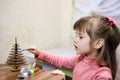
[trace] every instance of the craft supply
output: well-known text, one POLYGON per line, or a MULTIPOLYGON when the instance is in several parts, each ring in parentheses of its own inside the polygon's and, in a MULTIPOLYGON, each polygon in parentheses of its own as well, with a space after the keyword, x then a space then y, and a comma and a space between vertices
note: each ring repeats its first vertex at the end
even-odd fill
POLYGON ((34 72, 35 74, 37 70, 36 69, 36 68, 33 68, 34 72))
POLYGON ((28 65, 27 69, 30 70, 30 69, 32 65, 30 65, 32 64, 28 65))
POLYGON ((28 71, 23 74, 25 75, 26 73, 26 77, 27 77, 32 75, 31 71, 28 71))
POLYGON ((34 70, 33 69, 28 71, 32 72, 30 73, 33 74, 34 74, 34 70))
POLYGON ((40 71, 40 69, 37 65, 35 68, 36 68, 36 71, 40 71))
POLYGON ((20 71, 20 73, 22 73, 26 71, 27 71, 27 67, 22 67, 20 71))
POLYGON ((27 48, 19 50, 22 52, 23 51, 27 51, 29 49, 27 48))
POLYGON ((19 80, 23 80, 24 79, 24 75, 23 74, 19 74, 21 75, 18 75, 19 80))
POLYGON ((26 65, 21 68, 20 73, 18 76, 20 80, 30 80, 30 77, 35 73, 38 71, 40 71, 40 68, 38 67, 34 67, 36 66, 36 62, 35 62, 32 64, 26 65))
POLYGON ((24 73, 18 75, 19 80, 30 80, 31 72, 28 71, 24 73))
POLYGON ((34 68, 36 66, 36 62, 34 62, 31 67, 34 68))

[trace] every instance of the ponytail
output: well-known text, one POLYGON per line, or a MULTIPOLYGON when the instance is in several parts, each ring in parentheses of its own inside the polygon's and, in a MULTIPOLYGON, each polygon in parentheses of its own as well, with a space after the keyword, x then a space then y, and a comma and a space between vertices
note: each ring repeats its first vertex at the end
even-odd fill
POLYGON ((120 34, 119 29, 115 26, 117 25, 112 24, 114 25, 111 26, 112 28, 106 39, 105 44, 106 50, 105 48, 104 54, 105 52, 106 56, 104 56, 104 59, 108 67, 111 69, 112 75, 113 80, 115 80, 117 71, 118 68, 116 67, 118 67, 116 57, 116 50, 120 42, 120 34))

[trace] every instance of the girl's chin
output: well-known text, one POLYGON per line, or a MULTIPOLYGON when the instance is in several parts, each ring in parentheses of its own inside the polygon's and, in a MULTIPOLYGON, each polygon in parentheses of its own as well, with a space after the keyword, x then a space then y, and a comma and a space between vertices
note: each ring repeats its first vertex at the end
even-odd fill
POLYGON ((76 49, 76 54, 80 54, 81 52, 77 50, 76 49))
POLYGON ((83 53, 81 52, 76 50, 76 54, 79 55, 85 55, 87 53, 83 53))
POLYGON ((80 53, 76 53, 76 55, 80 55, 80 53))

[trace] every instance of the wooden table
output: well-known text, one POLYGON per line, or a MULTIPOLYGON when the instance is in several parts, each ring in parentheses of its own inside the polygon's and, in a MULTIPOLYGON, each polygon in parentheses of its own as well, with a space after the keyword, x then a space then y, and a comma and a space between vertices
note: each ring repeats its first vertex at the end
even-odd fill
MULTIPOLYGON (((30 77, 30 80, 65 80, 65 76, 61 75, 56 75, 52 74, 48 71, 40 70, 41 71, 37 72, 30 77)), ((2 66, 1 68, 0 66, 0 80, 19 80, 18 77, 19 72, 12 72, 10 71, 10 67, 6 66, 2 66)))

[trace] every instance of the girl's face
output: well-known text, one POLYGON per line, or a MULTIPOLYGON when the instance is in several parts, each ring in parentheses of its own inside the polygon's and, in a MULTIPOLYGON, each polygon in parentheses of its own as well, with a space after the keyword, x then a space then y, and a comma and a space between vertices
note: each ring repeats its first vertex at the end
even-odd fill
POLYGON ((86 54, 90 53, 90 38, 88 34, 84 31, 85 32, 81 32, 77 30, 76 33, 76 38, 74 40, 74 46, 77 54, 86 54))

